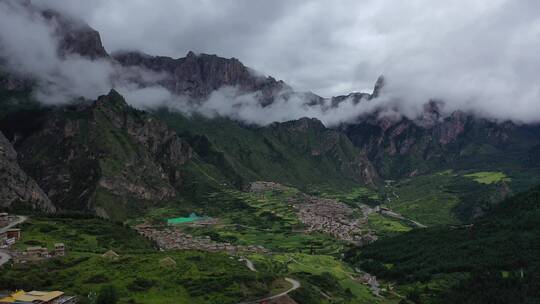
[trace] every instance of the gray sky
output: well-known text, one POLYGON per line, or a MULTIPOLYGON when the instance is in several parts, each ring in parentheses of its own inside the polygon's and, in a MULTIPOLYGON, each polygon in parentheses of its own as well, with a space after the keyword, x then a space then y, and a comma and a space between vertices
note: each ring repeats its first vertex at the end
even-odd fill
POLYGON ((34 3, 44 3, 82 18, 101 33, 105 47, 110 52, 125 49, 137 49, 151 54, 183 57, 189 50, 238 58, 248 66, 289 83, 297 90, 314 92, 323 96, 346 94, 352 91, 370 91, 378 75, 384 74, 388 82, 384 98, 398 105, 405 114, 417 113, 423 103, 432 98, 444 100, 449 110, 461 109, 496 118, 529 121, 540 121, 540 83, 537 76, 540 69, 540 0, 463 0, 443 1, 421 0, 396 1, 390 0, 337 0, 333 1, 259 0, 202 0, 198 1, 170 0, 33 0, 34 3))

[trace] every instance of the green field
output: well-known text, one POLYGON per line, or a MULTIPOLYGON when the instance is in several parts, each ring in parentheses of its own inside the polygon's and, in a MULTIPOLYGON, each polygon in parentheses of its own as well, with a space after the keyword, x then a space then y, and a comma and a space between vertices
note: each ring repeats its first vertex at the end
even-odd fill
POLYGON ((496 203, 503 199, 507 193, 506 187, 497 182, 510 180, 501 172, 482 172, 471 174, 447 170, 437 173, 413 177, 401 180, 381 189, 385 198, 384 205, 408 218, 428 226, 444 224, 455 224, 472 219, 480 210, 488 210, 496 203))
POLYGON ((217 204, 234 205, 240 205, 245 207, 223 209, 213 215, 219 219, 220 224, 207 227, 196 227, 182 226, 183 230, 195 236, 210 236, 214 241, 228 242, 241 245, 260 245, 272 251, 287 252, 314 252, 328 254, 336 254, 345 246, 343 243, 327 235, 319 233, 304 234, 302 225, 297 218, 293 207, 287 203, 287 199, 296 195, 299 191, 293 188, 289 188, 283 192, 268 192, 260 194, 248 193, 230 190, 209 194, 206 198, 209 205, 217 204))
POLYGON ((368 216, 368 227, 376 231, 378 236, 383 237, 393 236, 402 233, 412 230, 412 228, 404 223, 400 221, 386 217, 380 214, 375 213, 368 216))
POLYGON ((477 173, 473 173, 469 174, 463 176, 470 178, 471 178, 475 181, 481 184, 491 184, 501 182, 503 182, 501 181, 508 182, 512 180, 506 176, 503 172, 475 172, 477 173))

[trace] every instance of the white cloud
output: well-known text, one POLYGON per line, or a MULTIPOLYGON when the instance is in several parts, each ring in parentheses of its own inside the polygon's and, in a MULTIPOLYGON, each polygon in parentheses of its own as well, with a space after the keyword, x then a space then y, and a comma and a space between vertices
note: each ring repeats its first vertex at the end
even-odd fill
MULTIPOLYGON (((537 51, 540 47, 540 2, 533 0, 470 0, 442 1, 419 0, 403 1, 381 0, 293 1, 236 0, 232 1, 210 0, 199 1, 169 0, 146 1, 142 0, 34 0, 35 3, 56 7, 81 17, 102 33, 106 50, 137 49, 148 53, 178 57, 183 56, 190 50, 237 58, 257 70, 284 80, 300 91, 309 90, 328 96, 369 89, 378 75, 385 74, 387 81, 385 94, 379 102, 390 102, 406 115, 414 116, 430 98, 444 100, 449 110, 460 109, 495 118, 531 122, 540 122, 540 84, 537 79, 540 61, 537 51)), ((344 113, 304 110, 297 106, 287 111, 280 107, 289 107, 291 103, 277 103, 269 108, 277 113, 271 115, 267 109, 258 109, 256 105, 246 105, 242 112, 262 119, 311 115, 326 121, 338 121, 344 117, 364 112, 364 106, 339 109, 344 113)), ((20 27, 25 30, 31 25, 18 24, 7 16, 2 16, 2 28, 9 26, 14 29, 10 40, 21 44, 20 27)), ((38 67, 46 72, 57 66, 44 59, 44 65, 28 63, 32 68, 38 67)), ((47 41, 42 41, 37 30, 30 37, 46 50, 50 48, 47 41)), ((20 52, 21 57, 28 58, 43 50, 38 47, 20 52)), ((80 92, 90 91, 102 85, 97 79, 80 92)), ((229 98, 225 92, 220 92, 211 98, 229 98)), ((219 109, 226 114, 239 115, 231 109, 219 109)), ((69 75, 76 67, 59 72, 69 75)), ((40 58, 49 58, 49 51, 44 51, 40 58)), ((82 85, 76 78, 73 83, 82 85)))

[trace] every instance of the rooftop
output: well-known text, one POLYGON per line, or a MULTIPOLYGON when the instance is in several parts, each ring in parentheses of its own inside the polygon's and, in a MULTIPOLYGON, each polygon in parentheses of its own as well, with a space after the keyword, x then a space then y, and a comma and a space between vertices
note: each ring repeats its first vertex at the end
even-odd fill
POLYGON ((7 297, 0 299, 0 303, 21 303, 19 302, 28 303, 37 303, 48 302, 52 300, 60 297, 64 295, 64 293, 60 291, 42 292, 44 291, 34 291, 26 292, 21 290, 14 293, 7 297))
POLYGON ((196 213, 191 213, 189 217, 184 217, 172 218, 167 220, 167 224, 171 225, 184 223, 193 222, 201 219, 203 218, 199 217, 196 213))

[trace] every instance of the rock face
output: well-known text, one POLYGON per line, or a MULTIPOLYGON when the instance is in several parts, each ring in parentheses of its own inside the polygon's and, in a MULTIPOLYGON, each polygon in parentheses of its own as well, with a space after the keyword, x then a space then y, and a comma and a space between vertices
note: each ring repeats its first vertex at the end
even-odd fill
POLYGON ((17 203, 23 203, 30 206, 34 209, 46 212, 53 212, 55 209, 50 200, 33 179, 27 176, 19 166, 17 162, 17 154, 11 144, 1 132, 0 135, 0 208, 6 208, 17 207, 17 203))
POLYGON ((112 91, 106 96, 102 96, 92 104, 84 103, 60 109, 51 114, 41 129, 23 141, 19 146, 21 164, 29 174, 33 177, 61 210, 97 210, 103 216, 111 216, 111 209, 128 208, 131 201, 139 201, 144 204, 172 199, 182 184, 181 168, 191 157, 191 149, 188 144, 178 137, 162 123, 146 113, 129 107, 118 93, 112 91))
POLYGON ((59 40, 58 51, 61 56, 65 56, 75 54, 91 59, 108 58, 109 56, 102 44, 101 38, 99 33, 88 25, 80 20, 77 20, 52 10, 46 10, 41 12, 42 16, 51 23, 59 40))
POLYGON ((509 122, 497 122, 480 118, 458 111, 446 116, 440 113, 440 104, 431 102, 426 105, 422 114, 415 119, 384 117, 379 117, 377 113, 359 118, 357 122, 341 126, 339 129, 346 134, 357 147, 364 151, 382 176, 396 178, 435 171, 444 168, 472 168, 484 165, 493 167, 496 162, 503 166, 511 164, 526 167, 532 165, 530 155, 534 154, 533 149, 540 144, 540 125, 519 125, 509 122), (512 159, 507 155, 515 155, 512 159))
POLYGON ((213 55, 188 53, 186 57, 175 59, 169 57, 151 56, 135 52, 120 53, 113 56, 116 61, 125 66, 145 68, 152 71, 167 74, 158 83, 177 95, 184 95, 197 100, 204 100, 214 91, 226 86, 237 86, 241 92, 257 92, 261 94, 263 104, 271 103, 274 97, 284 91, 291 91, 293 90, 282 81, 278 81, 271 77, 265 77, 257 74, 245 66, 236 58, 227 59, 213 55))

